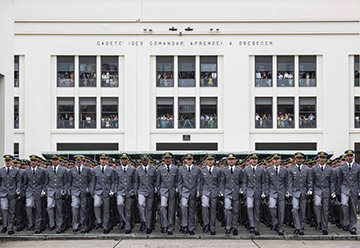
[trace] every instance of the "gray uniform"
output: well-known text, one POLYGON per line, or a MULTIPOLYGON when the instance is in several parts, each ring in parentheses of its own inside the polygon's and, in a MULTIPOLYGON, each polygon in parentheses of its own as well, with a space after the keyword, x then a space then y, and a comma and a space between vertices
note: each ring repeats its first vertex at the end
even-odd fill
POLYGON ((71 195, 72 222, 72 226, 75 230, 81 227, 81 231, 86 232, 89 230, 88 223, 87 218, 88 220, 88 208, 89 210, 88 201, 88 195, 90 191, 90 185, 92 178, 92 170, 82 164, 80 168, 80 174, 79 171, 79 167, 75 166, 70 169, 69 178, 69 195, 71 195))
POLYGON ((305 226, 306 201, 306 194, 308 190, 312 191, 312 183, 310 171, 309 167, 305 166, 306 165, 301 165, 301 171, 299 171, 298 166, 294 164, 289 170, 288 181, 288 190, 292 198, 292 203, 293 207, 292 212, 295 228, 296 229, 303 230, 305 226))
POLYGON ((94 211, 97 224, 103 224, 103 229, 108 231, 111 229, 110 224, 110 191, 115 193, 115 174, 114 169, 108 166, 104 166, 104 172, 102 172, 101 166, 97 166, 97 167, 93 169, 91 184, 90 188, 91 188, 90 192, 94 199, 94 211), (101 206, 103 210, 101 215, 101 206))
POLYGON ((288 185, 287 187, 288 181, 288 171, 285 167, 279 166, 277 173, 275 166, 270 166, 266 171, 266 194, 269 198, 269 207, 272 224, 273 226, 278 228, 278 232, 284 233, 283 223, 284 225, 285 209, 285 195, 287 191, 288 185))
POLYGON ((145 222, 146 229, 151 229, 151 222, 153 201, 155 196, 155 191, 157 174, 155 166, 148 165, 146 171, 145 173, 144 166, 139 166, 136 170, 136 174, 137 180, 136 189, 138 197, 138 206, 140 219, 143 224, 145 222))
POLYGON ((26 210, 28 222, 28 227, 32 228, 35 224, 35 231, 41 231, 42 217, 43 217, 41 201, 41 193, 44 188, 45 183, 46 179, 46 170, 40 167, 36 167, 34 174, 33 172, 33 168, 26 169, 23 178, 25 188, 26 204, 26 210), (33 212, 35 209, 35 222, 33 216, 33 212))
POLYGON ((226 224, 226 229, 230 230, 231 229, 237 230, 238 225, 238 221, 240 202, 240 194, 239 192, 242 185, 242 169, 239 167, 234 165, 232 174, 231 171, 230 166, 224 167, 221 170, 221 182, 220 191, 224 196, 224 213, 226 224))
POLYGON ((329 207, 330 195, 335 192, 335 174, 332 168, 328 165, 324 165, 324 170, 321 169, 320 165, 315 165, 311 170, 311 176, 313 185, 314 193, 314 210, 316 218, 317 224, 320 225, 322 230, 327 230, 328 225, 329 211, 329 207))
POLYGON ((343 224, 346 228, 348 226, 350 231, 356 232, 357 218, 357 208, 358 196, 360 192, 360 167, 357 163, 353 162, 350 171, 349 167, 349 163, 345 163, 339 167, 339 183, 341 190, 341 201, 343 216, 343 224))
POLYGON ((169 170, 166 165, 159 167, 157 173, 157 188, 160 195, 160 206, 161 224, 160 222, 162 228, 167 228, 167 231, 174 231, 175 221, 176 199, 176 189, 178 181, 178 168, 171 163, 169 170))
POLYGON ((137 178, 135 175, 135 168, 131 166, 127 165, 125 171, 123 166, 119 166, 115 171, 116 192, 117 200, 117 207, 120 219, 120 222, 123 221, 125 222, 125 230, 131 230, 131 220, 133 199, 130 193, 135 194, 135 190, 137 182, 137 178))
POLYGON ((17 197, 16 192, 19 192, 21 185, 21 180, 19 170, 11 165, 9 172, 8 173, 6 167, 0 168, 0 191, 1 211, 3 223, 3 227, 8 229, 8 231, 12 231, 15 223, 16 199, 17 197))
POLYGON ((46 170, 46 180, 45 184, 47 199, 47 209, 49 220, 49 227, 54 227, 56 222, 56 228, 58 232, 63 232, 63 225, 62 227, 64 217, 63 212, 63 205, 64 197, 68 191, 68 174, 67 169, 59 165, 57 167, 56 174, 54 171, 54 166, 48 167, 46 170))
POLYGON ((197 186, 199 185, 200 179, 200 175, 201 171, 199 167, 193 164, 189 173, 187 165, 185 165, 179 168, 179 173, 178 190, 180 195, 181 201, 181 221, 183 227, 187 227, 189 231, 194 231, 195 227, 195 208, 196 198, 198 190, 197 186))
POLYGON ((204 166, 201 170, 200 185, 200 191, 202 206, 202 212, 203 226, 210 225, 210 232, 215 232, 216 224, 216 218, 217 198, 220 192, 221 178, 221 172, 219 168, 213 165, 210 173, 208 166, 204 166))
POLYGON ((246 198, 247 208, 247 212, 250 226, 256 230, 254 231, 259 231, 260 216, 261 198, 262 193, 265 193, 265 185, 266 177, 264 168, 260 167, 261 166, 256 166, 255 173, 254 172, 252 166, 247 166, 243 171, 243 188, 246 198))

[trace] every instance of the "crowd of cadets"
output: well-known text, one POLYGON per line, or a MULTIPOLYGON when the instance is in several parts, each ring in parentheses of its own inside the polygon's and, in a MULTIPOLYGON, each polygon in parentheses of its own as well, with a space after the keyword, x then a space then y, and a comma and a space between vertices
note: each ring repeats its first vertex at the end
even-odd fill
POLYGON ((345 231, 356 234, 357 215, 357 202, 360 195, 360 166, 354 162, 354 151, 348 149, 345 154, 333 160, 328 160, 328 154, 321 152, 313 159, 304 160, 304 154, 299 152, 282 161, 280 154, 275 154, 265 159, 259 160, 257 154, 250 154, 244 159, 238 159, 231 153, 217 161, 215 155, 207 155, 196 164, 192 154, 187 154, 175 165, 172 153, 164 153, 159 164, 148 155, 141 155, 139 164, 126 153, 121 154, 119 160, 114 159, 105 154, 100 154, 100 162, 81 155, 75 156, 75 162, 54 154, 49 161, 35 155, 31 155, 29 160, 16 159, 11 155, 4 155, 5 167, 0 169, 0 195, 3 226, 2 233, 14 234, 14 225, 18 231, 25 229, 39 234, 46 229, 60 233, 70 228, 75 232, 87 233, 93 229, 102 228, 105 234, 110 232, 116 225, 127 234, 131 233, 135 223, 140 223, 140 231, 153 232, 156 221, 162 232, 172 236, 177 221, 180 232, 194 235, 196 218, 206 233, 216 234, 216 221, 220 222, 227 235, 238 235, 238 224, 245 226, 251 234, 260 235, 258 223, 262 222, 280 235, 284 235, 284 224, 295 229, 294 234, 304 235, 305 223, 327 235, 328 222, 335 224, 345 231))

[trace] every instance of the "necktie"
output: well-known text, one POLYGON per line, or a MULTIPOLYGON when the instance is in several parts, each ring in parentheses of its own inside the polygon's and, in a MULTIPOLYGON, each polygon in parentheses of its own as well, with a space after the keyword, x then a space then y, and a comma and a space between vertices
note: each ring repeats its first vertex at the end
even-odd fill
POLYGON ((56 174, 56 167, 54 167, 54 174, 56 174))
POLYGON ((233 174, 233 167, 231 167, 231 174, 233 174))
POLYGON ((212 172, 210 168, 209 171, 210 176, 212 172))
POLYGON ((104 174, 104 167, 102 167, 102 174, 104 174))
POLYGON ((301 172, 301 167, 299 165, 298 168, 299 172, 301 172))
POLYGON ((348 169, 349 167, 349 171, 351 171, 351 164, 349 164, 348 169))
POLYGON ((7 170, 7 174, 9 174, 10 169, 8 167, 7 170))
POLYGON ((126 167, 124 167, 124 174, 126 174, 126 167))
POLYGON ((255 167, 253 167, 253 173, 255 173, 255 167))
POLYGON ((321 167, 322 173, 324 171, 324 167, 322 165, 321 167))
POLYGON ((188 169, 189 174, 191 170, 189 166, 188 169))
POLYGON ((278 176, 278 167, 276 167, 276 173, 278 176))
POLYGON ((170 172, 170 166, 167 166, 167 171, 170 172))
POLYGON ((147 167, 144 168, 146 169, 144 169, 146 174, 147 174, 147 167))
POLYGON ((35 174, 35 169, 34 170, 33 168, 32 173, 35 174))
POLYGON ((81 173, 80 168, 79 166, 78 168, 78 173, 80 174, 81 173))

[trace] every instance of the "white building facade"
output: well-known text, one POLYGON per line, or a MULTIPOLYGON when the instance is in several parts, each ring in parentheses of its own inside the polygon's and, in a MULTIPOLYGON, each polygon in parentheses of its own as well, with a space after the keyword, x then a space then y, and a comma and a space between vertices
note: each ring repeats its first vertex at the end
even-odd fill
MULTIPOLYGON (((229 151, 276 150, 320 150, 333 151, 337 156, 350 147, 360 153, 360 118, 359 56, 360 48, 359 0, 334 1, 158 1, 154 0, 110 1, 33 1, 4 1, 13 14, 13 29, 7 26, 10 42, 0 46, 9 63, 13 63, 15 72, 7 70, 1 86, 1 94, 6 97, 2 114, 2 152, 16 153, 21 159, 33 153, 40 154, 44 151, 87 150, 143 151, 174 150, 206 150, 229 151)), ((8 68, 8 63, 0 64, 3 68, 8 68)))

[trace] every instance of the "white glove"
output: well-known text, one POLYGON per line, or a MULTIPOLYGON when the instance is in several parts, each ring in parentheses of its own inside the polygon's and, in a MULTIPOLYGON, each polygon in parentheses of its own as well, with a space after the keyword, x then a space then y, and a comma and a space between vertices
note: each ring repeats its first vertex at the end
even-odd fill
POLYGON ((244 193, 240 187, 239 193, 242 195, 244 193))
POLYGON ((154 188, 155 195, 156 194, 157 194, 158 191, 157 188, 154 188))
POLYGON ((334 192, 331 194, 331 198, 334 198, 332 199, 336 198, 336 194, 334 192))
POLYGON ((65 195, 64 190, 61 190, 61 195, 65 196, 63 195, 65 195))
POLYGON ((134 190, 135 189, 131 189, 129 192, 129 193, 131 196, 135 195, 134 190))
POLYGON ((111 198, 114 194, 114 192, 110 191, 109 194, 109 195, 111 198))
POLYGON ((290 198, 290 193, 288 191, 285 196, 288 198, 289 196, 290 198))
POLYGON ((313 193, 311 190, 308 190, 307 195, 311 196, 313 193))
POLYGON ((86 187, 86 192, 89 193, 89 189, 87 188, 86 187))
POLYGON ((219 192, 219 196, 222 197, 223 197, 223 193, 221 192, 219 192))
POLYGON ((45 196, 45 191, 43 189, 41 192, 41 197, 45 196))
POLYGON ((261 198, 265 198, 265 194, 263 192, 261 195, 261 198))
POLYGON ((176 193, 178 193, 178 188, 176 188, 176 193))
POLYGON ((198 193, 197 191, 197 197, 201 196, 200 195, 199 191, 198 193))

